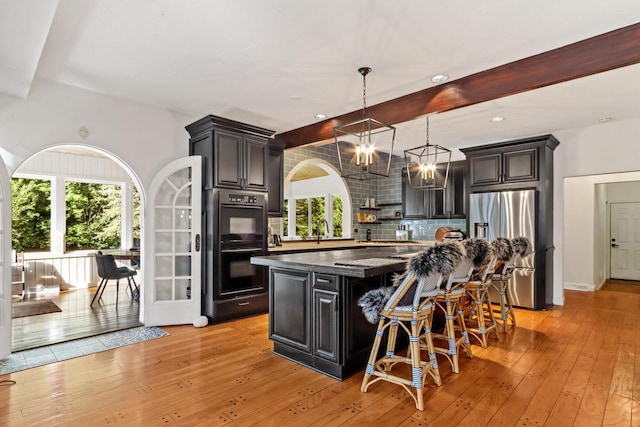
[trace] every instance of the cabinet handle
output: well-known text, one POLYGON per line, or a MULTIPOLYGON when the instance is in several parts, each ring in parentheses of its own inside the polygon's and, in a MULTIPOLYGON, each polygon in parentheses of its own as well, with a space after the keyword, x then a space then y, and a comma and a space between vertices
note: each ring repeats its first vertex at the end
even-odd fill
POLYGON ((316 283, 331 283, 331 280, 322 278, 317 278, 316 281, 316 283))
POLYGON ((244 302, 240 302, 239 301, 238 306, 245 306, 250 304, 249 302, 245 301, 244 302))

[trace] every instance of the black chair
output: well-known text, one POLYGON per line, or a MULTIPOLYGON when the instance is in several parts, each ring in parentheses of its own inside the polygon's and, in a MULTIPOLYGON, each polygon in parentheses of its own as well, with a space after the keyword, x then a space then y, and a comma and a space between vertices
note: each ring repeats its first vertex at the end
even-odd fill
POLYGON ((99 250, 95 255, 98 270, 98 274, 101 279, 96 292, 91 302, 91 307, 96 299, 100 300, 109 280, 116 280, 116 306, 118 302, 119 288, 119 283, 120 279, 127 278, 129 290, 134 297, 134 289, 131 284, 133 282, 136 291, 139 295, 139 289, 133 277, 137 274, 137 272, 126 267, 118 267, 113 256, 108 254, 104 254, 99 250))

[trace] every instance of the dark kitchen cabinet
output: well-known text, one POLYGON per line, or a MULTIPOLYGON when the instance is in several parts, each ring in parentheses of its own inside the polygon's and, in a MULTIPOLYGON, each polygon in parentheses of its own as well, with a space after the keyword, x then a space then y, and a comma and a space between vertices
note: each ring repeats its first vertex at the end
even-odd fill
POLYGON ((346 277, 338 275, 303 271, 293 268, 269 267, 269 282, 269 338, 275 343, 273 352, 341 380, 365 367, 371 347, 376 326, 367 322, 357 301, 366 291, 390 285, 390 274, 361 278, 346 277))
POLYGON ((470 156, 469 161, 471 186, 492 185, 515 183, 538 180, 539 149, 536 146, 531 148, 519 149, 505 148, 499 151, 490 153, 484 155, 470 156))
POLYGON ((339 305, 338 291, 339 277, 334 275, 314 274, 313 297, 313 315, 312 328, 313 342, 312 351, 314 355, 334 362, 338 362, 339 350, 339 340, 340 332, 338 328, 339 320, 339 305))
POLYGON ((268 171, 269 141, 274 132, 269 130, 215 116, 209 115, 185 127, 191 136, 189 155, 200 155, 204 158, 203 177, 203 189, 223 188, 258 191, 264 192, 268 191, 268 171))
POLYGON ((268 144, 267 139, 244 134, 239 132, 233 132, 222 130, 215 133, 214 140, 214 186, 218 188, 228 188, 261 191, 267 191, 268 175, 267 163, 268 155, 268 144))
MULTIPOLYGON (((402 201, 403 217, 410 219, 414 218, 419 219, 426 218, 427 214, 425 194, 423 190, 411 187, 409 178, 406 169, 402 168, 402 201)), ((410 171, 413 174, 418 172, 416 171, 410 171)))
MULTIPOLYGON (((402 180, 403 214, 404 218, 431 218, 435 219, 444 218, 466 218, 466 161, 450 162, 446 188, 441 190, 434 190, 424 191, 411 186, 404 168, 402 180)), ((446 172, 446 165, 441 164, 436 167, 436 187, 442 187, 446 172)))
POLYGON ((311 278, 309 273, 290 270, 270 269, 270 287, 269 298, 270 314, 269 337, 273 340, 306 352, 311 352, 311 287, 310 282, 311 278))
MULTIPOLYGON (((446 188, 443 190, 431 191, 429 203, 429 207, 430 217, 435 219, 442 218, 466 218, 466 198, 467 192, 465 183, 466 179, 466 161, 450 162, 449 171, 446 188)), ((446 173, 446 166, 440 165, 436 170, 436 180, 443 180, 446 173)))
POLYGON ((284 151, 282 145, 275 141, 269 143, 268 166, 268 186, 269 190, 267 203, 268 207, 268 215, 272 217, 282 217, 284 212, 283 194, 284 190, 284 151))

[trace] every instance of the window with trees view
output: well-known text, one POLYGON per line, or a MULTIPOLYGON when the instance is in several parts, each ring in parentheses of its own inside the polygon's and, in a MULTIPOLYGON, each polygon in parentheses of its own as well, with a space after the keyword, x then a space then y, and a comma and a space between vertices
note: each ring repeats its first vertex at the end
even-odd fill
POLYGON ((28 250, 43 251, 50 251, 51 211, 51 184, 50 180, 17 178, 11 178, 12 202, 12 248, 20 252, 28 250))
MULTIPOLYGON (((66 217, 66 246, 68 250, 107 249, 121 247, 122 210, 121 205, 121 185, 75 182, 67 181, 65 185, 66 217)), ((47 180, 20 178, 12 178, 12 245, 16 251, 50 251, 51 233, 51 182, 47 180)), ((133 239, 140 238, 140 195, 134 190, 132 195, 133 211, 133 239)))
POLYGON ((285 200, 284 209, 284 235, 291 237, 295 236, 300 237, 308 237, 316 235, 316 227, 319 221, 326 219, 332 230, 324 230, 324 224, 320 231, 320 235, 327 234, 335 238, 343 236, 343 229, 342 222, 343 218, 342 205, 342 198, 337 195, 330 195, 305 198, 299 198, 292 200, 285 200), (295 228, 289 231, 289 206, 295 206, 295 228))

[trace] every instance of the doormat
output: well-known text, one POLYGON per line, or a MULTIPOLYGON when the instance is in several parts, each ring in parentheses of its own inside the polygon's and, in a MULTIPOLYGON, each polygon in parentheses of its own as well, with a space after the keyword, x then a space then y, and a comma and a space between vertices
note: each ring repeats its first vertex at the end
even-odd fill
POLYGON ((28 350, 13 353, 4 359, 0 360, 0 375, 6 374, 52 363, 121 347, 163 337, 170 334, 157 327, 137 327, 129 329, 99 335, 28 350))
POLYGON ((12 318, 16 318, 25 317, 63 311, 51 300, 37 300, 33 301, 25 301, 12 303, 12 318))

